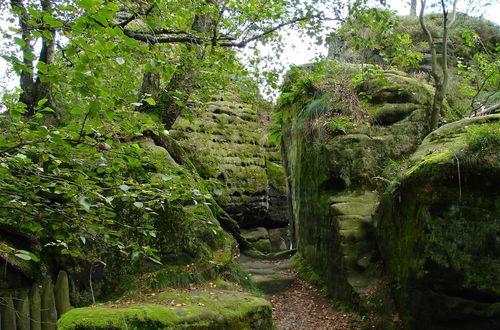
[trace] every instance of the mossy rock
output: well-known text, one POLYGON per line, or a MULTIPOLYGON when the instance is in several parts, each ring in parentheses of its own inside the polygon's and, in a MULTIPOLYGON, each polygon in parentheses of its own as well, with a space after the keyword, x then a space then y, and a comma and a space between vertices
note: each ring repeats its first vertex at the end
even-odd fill
POLYGON ((128 304, 119 302, 82 308, 74 309, 64 314, 58 322, 58 329, 63 330, 134 329, 140 330, 169 329, 272 329, 272 311, 271 304, 263 298, 256 297, 248 293, 234 290, 215 289, 208 289, 188 291, 172 291, 160 293, 156 296, 150 296, 145 302, 128 304))
POLYGON ((372 115, 371 123, 379 125, 390 125, 395 123, 405 118, 415 110, 418 108, 418 105, 411 103, 403 103, 401 104, 385 104, 374 112, 372 115))
POLYGON ((193 110, 194 115, 192 119, 179 118, 170 132, 173 137, 178 139, 180 143, 190 155, 197 170, 204 179, 217 179, 221 183, 220 194, 214 197, 225 211, 239 223, 241 227, 286 225, 287 220, 285 215, 287 211, 286 198, 286 190, 283 167, 279 163, 279 158, 276 154, 276 148, 268 144, 257 119, 257 112, 255 106, 243 103, 235 97, 225 96, 204 104, 193 110))
POLYGON ((370 96, 370 102, 378 104, 387 103, 395 103, 399 104, 404 103, 410 103, 424 105, 431 105, 433 93, 433 88, 427 84, 406 76, 402 73, 395 74, 393 71, 378 78, 372 79, 368 79, 361 84, 358 89, 370 96))
MULTIPOLYGON (((350 308, 355 309, 361 308, 365 291, 381 274, 377 262, 378 255, 375 231, 376 225, 373 218, 378 202, 377 188, 383 180, 392 181, 398 177, 383 177, 384 169, 392 162, 401 162, 415 150, 427 133, 427 119, 432 99, 432 86, 397 71, 385 72, 381 70, 374 70, 381 74, 367 79, 357 87, 357 92, 364 94, 364 108, 343 117, 351 125, 344 125, 341 134, 307 134, 306 128, 323 120, 325 126, 332 122, 327 115, 310 123, 304 113, 315 100, 323 100, 324 95, 308 94, 308 98, 292 101, 282 106, 283 159, 286 167, 286 179, 289 187, 293 217, 292 229, 298 246, 298 250, 308 268, 324 283, 326 293, 350 308)), ((333 69, 318 77, 315 85, 327 85, 349 79, 352 70, 345 74, 341 69, 344 64, 337 64, 333 69)), ((331 103, 332 110, 327 114, 334 118, 343 112, 331 103)), ((301 87, 297 78, 297 85, 287 90, 291 93, 301 87)))
POLYGON ((243 229, 241 230, 242 236, 250 242, 256 242, 262 239, 269 239, 269 233, 267 229, 263 227, 255 227, 257 228, 243 229))
POLYGON ((389 275, 394 285, 394 295, 404 321, 410 328, 441 329, 494 329, 499 327, 500 314, 497 303, 500 299, 500 251, 498 244, 500 209, 500 194, 497 186, 500 181, 500 155, 498 146, 482 154, 469 148, 467 134, 472 129, 486 125, 496 126, 498 139, 496 143, 500 145, 500 115, 492 115, 484 118, 469 119, 443 126, 428 136, 412 158, 413 165, 404 174, 399 185, 385 195, 379 208, 378 239, 380 250, 389 275))

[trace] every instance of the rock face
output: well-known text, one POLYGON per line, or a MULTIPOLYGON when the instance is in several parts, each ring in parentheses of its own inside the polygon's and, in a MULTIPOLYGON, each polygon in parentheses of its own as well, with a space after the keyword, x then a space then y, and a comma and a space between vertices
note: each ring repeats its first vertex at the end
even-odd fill
POLYGON ((110 305, 74 309, 66 313, 58 322, 58 329, 62 330, 91 329, 97 330, 112 329, 235 329, 272 329, 272 313, 271 304, 264 299, 256 297, 244 292, 224 289, 207 289, 183 292, 173 291, 160 293, 156 296, 151 296, 142 303, 126 304, 120 307, 120 302, 110 305))
POLYGON ((487 117, 461 121, 444 126, 427 136, 411 160, 413 166, 405 172, 399 185, 383 197, 379 213, 379 247, 389 275, 395 285, 394 294, 403 316, 410 328, 421 329, 500 329, 500 247, 498 239, 500 231, 500 191, 498 187, 500 180, 500 115, 492 115, 487 117), (474 144, 478 141, 483 145, 478 149, 474 144))
MULTIPOLYGON (((300 106, 301 101, 294 101, 282 107, 284 156, 289 181, 291 205, 293 212, 293 225, 299 252, 324 282, 329 293, 344 304, 357 307, 366 288, 375 282, 379 276, 376 264, 378 255, 375 237, 375 225, 373 216, 378 205, 378 196, 374 191, 377 185, 377 179, 388 159, 396 160, 408 155, 423 138, 425 129, 425 111, 431 101, 431 88, 426 85, 396 72, 386 72, 383 78, 375 78, 362 84, 359 91, 370 95, 368 101, 369 113, 359 122, 354 124, 336 108, 338 104, 329 101, 331 117, 317 117, 308 121, 304 116, 316 101, 312 100, 305 106, 300 106), (330 131, 322 138, 318 135, 311 137, 311 127, 318 131, 317 122, 330 131), (398 109, 398 116, 381 116, 392 109, 398 109), (339 127, 340 120, 348 121, 346 125, 339 127)), ((324 79, 314 83, 320 87, 340 77, 326 74, 324 79)), ((316 100, 322 100, 321 93, 314 92, 316 100)), ((345 68, 334 67, 334 72, 342 72, 345 68)), ((322 95, 330 94, 332 89, 325 89, 322 95)), ((297 85, 301 83, 300 72, 297 76, 297 85)))
POLYGON ((286 226, 288 222, 284 171, 281 165, 279 152, 270 144, 266 142, 265 132, 259 125, 255 108, 238 100, 234 97, 228 96, 223 98, 219 97, 195 110, 192 121, 180 117, 171 131, 171 135, 177 139, 188 152, 195 166, 202 177, 206 179, 217 178, 223 185, 221 194, 215 197, 219 203, 239 224, 243 228, 262 226, 269 228, 286 226))
MULTIPOLYGON (((312 276, 320 279, 328 291, 335 299, 353 307, 359 307, 363 296, 379 283, 381 275, 388 278, 403 327, 410 329, 498 329, 500 317, 500 252, 499 248, 500 220, 500 114, 459 121, 440 127, 426 137, 426 119, 432 99, 432 87, 397 72, 384 72, 383 77, 376 76, 361 83, 356 92, 367 95, 364 114, 346 113, 331 87, 343 87, 330 82, 340 79, 338 72, 353 72, 354 65, 334 64, 333 69, 318 78, 312 74, 313 66, 292 72, 292 81, 285 85, 284 98, 289 101, 282 103, 284 157, 290 193, 294 233, 300 255, 312 276)), ((394 315, 389 319, 400 319, 394 315)))

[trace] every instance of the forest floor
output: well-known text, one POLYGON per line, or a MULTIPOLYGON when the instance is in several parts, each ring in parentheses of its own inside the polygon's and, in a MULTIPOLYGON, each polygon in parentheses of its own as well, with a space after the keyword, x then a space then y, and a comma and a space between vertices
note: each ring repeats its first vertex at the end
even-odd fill
POLYGON ((319 289, 299 278, 295 271, 291 270, 289 272, 293 274, 295 278, 291 287, 284 292, 265 296, 273 304, 273 320, 278 330, 293 329, 330 329, 341 330, 360 329, 359 317, 357 315, 341 311, 332 304, 331 300, 324 296, 319 289))
POLYGON ((359 315, 342 311, 331 303, 333 302, 323 295, 320 289, 306 282, 299 277, 297 272, 286 266, 291 264, 287 260, 271 261, 250 261, 247 259, 245 263, 251 263, 255 272, 255 267, 270 268, 279 269, 280 274, 293 278, 288 288, 277 293, 267 294, 264 296, 273 304, 273 321, 278 330, 298 330, 305 329, 309 330, 313 329, 318 330, 328 329, 337 330, 342 330, 361 329, 361 324, 359 315))

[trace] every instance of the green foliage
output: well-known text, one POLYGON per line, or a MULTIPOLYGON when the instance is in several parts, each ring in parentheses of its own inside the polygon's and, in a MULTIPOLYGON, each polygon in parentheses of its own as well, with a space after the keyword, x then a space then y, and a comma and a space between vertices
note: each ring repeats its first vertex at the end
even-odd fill
MULTIPOLYGON (((468 58, 472 53, 467 44, 473 39, 464 39, 462 34, 466 32, 468 33, 472 31, 480 37, 483 44, 488 52, 492 52, 496 48, 497 44, 500 40, 500 32, 497 25, 480 17, 474 17, 461 13, 457 13, 455 27, 451 30, 449 35, 450 41, 449 45, 455 56, 463 58, 468 58)), ((418 22, 418 17, 404 16, 400 18, 401 23, 397 31, 408 33, 414 41, 417 47, 420 48, 420 43, 426 41, 418 22)), ((425 16, 427 26, 433 38, 438 39, 442 37, 442 14, 430 14, 425 16)), ((423 47, 420 51, 426 50, 423 47)))
POLYGON ((327 115, 334 110, 329 102, 330 95, 327 93, 318 98, 312 100, 304 107, 302 115, 302 119, 307 122, 311 122, 327 115))
POLYGON ((300 253, 296 253, 291 260, 293 267, 298 273, 301 278, 310 283, 321 288, 322 292, 326 292, 326 286, 320 277, 316 274, 312 268, 302 256, 300 253))
POLYGON ((500 44, 490 52, 485 48, 484 43, 479 35, 472 30, 462 31, 462 37, 466 44, 466 49, 472 54, 467 58, 459 58, 457 62, 457 74, 461 79, 460 92, 466 96, 469 102, 464 110, 466 114, 472 111, 477 112, 483 106, 487 106, 500 102, 500 94, 498 91, 500 87, 500 44))
POLYGON ((469 127, 466 131, 465 136, 465 140, 467 147, 468 151, 474 152, 480 155, 484 155, 494 153, 498 154, 498 152, 500 149, 500 123, 489 123, 491 124, 476 125, 469 127))
POLYGON ((352 122, 349 118, 341 117, 333 117, 328 124, 328 129, 331 133, 333 135, 341 135, 346 134, 347 130, 351 129, 354 126, 352 122))
MULTIPOLYGON (((157 237, 158 230, 162 230, 157 219, 167 219, 178 210, 189 205, 200 208, 200 212, 195 211, 174 225, 187 228, 188 222, 193 228, 188 231, 201 229, 196 223, 205 221, 202 210, 206 199, 211 197, 195 188, 192 178, 175 167, 168 169, 160 165, 162 160, 129 139, 140 135, 144 129, 157 130, 147 115, 136 112, 126 113, 126 117, 116 114, 113 121, 102 118, 102 123, 86 123, 83 118, 65 126, 48 127, 37 121, 27 121, 21 117, 24 107, 19 102, 10 106, 11 118, 3 117, 0 132, 0 217, 3 225, 25 233, 35 235, 43 244, 42 254, 49 250, 79 258, 100 260, 100 256, 87 254, 89 248, 102 243, 133 259, 143 256, 158 262, 158 251, 169 253, 168 241, 173 241, 172 237, 157 237)), ((192 250, 197 243, 180 240, 176 244, 183 244, 182 249, 192 250)), ((41 257, 13 250, 16 256, 36 260, 41 257)), ((216 224, 205 224, 209 227, 216 224)))
MULTIPOLYGON (((251 40, 259 40, 264 43, 276 42, 274 50, 280 50, 280 36, 269 31, 280 24, 284 26, 295 20, 302 31, 310 33, 320 30, 322 13, 313 3, 293 1, 232 1, 223 5, 213 0, 203 3, 188 1, 104 1, 85 0, 68 2, 46 1, 44 8, 36 1, 21 1, 10 13, 21 25, 0 31, 11 48, 2 50, 2 54, 20 77, 28 75, 34 86, 39 82, 50 83, 48 97, 36 101, 32 117, 30 105, 17 101, 32 91, 27 88, 12 95, 4 94, 2 101, 9 114, 2 115, 0 126, 0 216, 3 225, 36 236, 43 245, 42 251, 35 254, 5 247, 4 251, 23 259, 36 260, 50 251, 55 254, 98 261, 107 248, 135 260, 144 257, 157 262, 184 251, 191 257, 208 253, 197 239, 201 236, 213 246, 220 229, 206 212, 210 197, 206 188, 197 184, 193 174, 169 163, 165 153, 154 154, 143 147, 144 133, 157 135, 163 131, 151 117, 137 111, 140 106, 161 106, 159 95, 142 92, 140 87, 144 72, 157 73, 160 77, 159 91, 175 83, 179 74, 187 77, 178 84, 189 88, 164 91, 180 108, 188 105, 188 94, 192 96, 191 101, 202 100, 214 90, 222 90, 229 85, 235 85, 240 93, 247 97, 255 92, 255 82, 248 84, 248 74, 237 59, 235 49, 245 46, 251 40), (59 42, 53 61, 45 59, 30 46, 40 39, 59 42), (210 30, 196 29, 194 25, 204 18, 211 22, 210 30), (54 39, 64 35, 64 43, 54 39), (92 249, 102 251, 89 254, 92 249)), ((2 13, 6 13, 8 7, 1 6, 2 13)), ((333 6, 337 1, 325 1, 333 6)), ((269 74, 270 81, 277 77, 269 74)))
POLYGON ((281 132, 283 121, 283 115, 281 111, 276 111, 272 113, 273 119, 272 125, 268 127, 269 137, 268 136, 268 141, 272 143, 278 147, 279 149, 281 146, 281 142, 282 132, 281 132))
POLYGON ((377 8, 364 9, 366 8, 353 7, 349 17, 336 34, 336 38, 341 38, 345 43, 344 48, 349 49, 353 49, 362 57, 358 60, 362 63, 370 62, 379 64, 385 67, 395 66, 399 68, 407 68, 416 67, 422 59, 422 54, 411 47, 413 40, 409 34, 399 29, 400 23, 399 18, 389 11, 377 8))

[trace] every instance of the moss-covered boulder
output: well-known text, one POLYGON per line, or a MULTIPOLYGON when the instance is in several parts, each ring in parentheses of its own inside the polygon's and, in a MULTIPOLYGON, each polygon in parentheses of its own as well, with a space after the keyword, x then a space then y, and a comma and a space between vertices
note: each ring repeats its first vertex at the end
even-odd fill
POLYGON ((393 283, 393 292, 404 320, 410 329, 498 329, 500 325, 500 250, 498 238, 500 233, 500 152, 500 115, 491 115, 483 118, 467 119, 444 126, 427 136, 411 160, 412 165, 404 174, 399 184, 385 195, 379 208, 378 241, 387 271, 393 283))
POLYGON ((379 278, 380 274, 376 266, 378 253, 375 237, 375 224, 373 216, 380 200, 375 192, 380 180, 389 181, 393 178, 384 178, 384 168, 392 161, 396 162, 411 154, 426 134, 426 116, 432 99, 431 86, 398 72, 381 72, 356 87, 350 85, 350 78, 361 72, 361 66, 333 62, 325 64, 326 70, 317 73, 311 66, 293 70, 286 81, 281 103, 283 150, 292 209, 294 234, 298 249, 304 260, 321 279, 329 293, 342 303, 351 307, 359 308, 361 298, 369 287, 379 278), (360 99, 360 95, 366 96, 363 103, 360 99))
POLYGON ((216 178, 223 184, 220 193, 216 198, 219 203, 232 217, 238 221, 241 227, 262 226, 269 227, 284 226, 288 223, 284 171, 280 163, 280 157, 273 145, 267 142, 264 129, 260 127, 255 106, 243 103, 234 96, 227 95, 223 97, 214 97, 213 101, 204 104, 195 109, 192 118, 179 118, 170 132, 188 152, 200 175, 205 179, 216 178))
POLYGON ((132 301, 124 301, 82 308, 74 309, 66 313, 58 322, 58 329, 62 330, 135 329, 156 329, 272 329, 272 309, 270 303, 262 298, 256 297, 248 293, 230 289, 207 288, 203 289, 180 291, 169 291, 157 294, 150 294, 140 303, 132 301))

